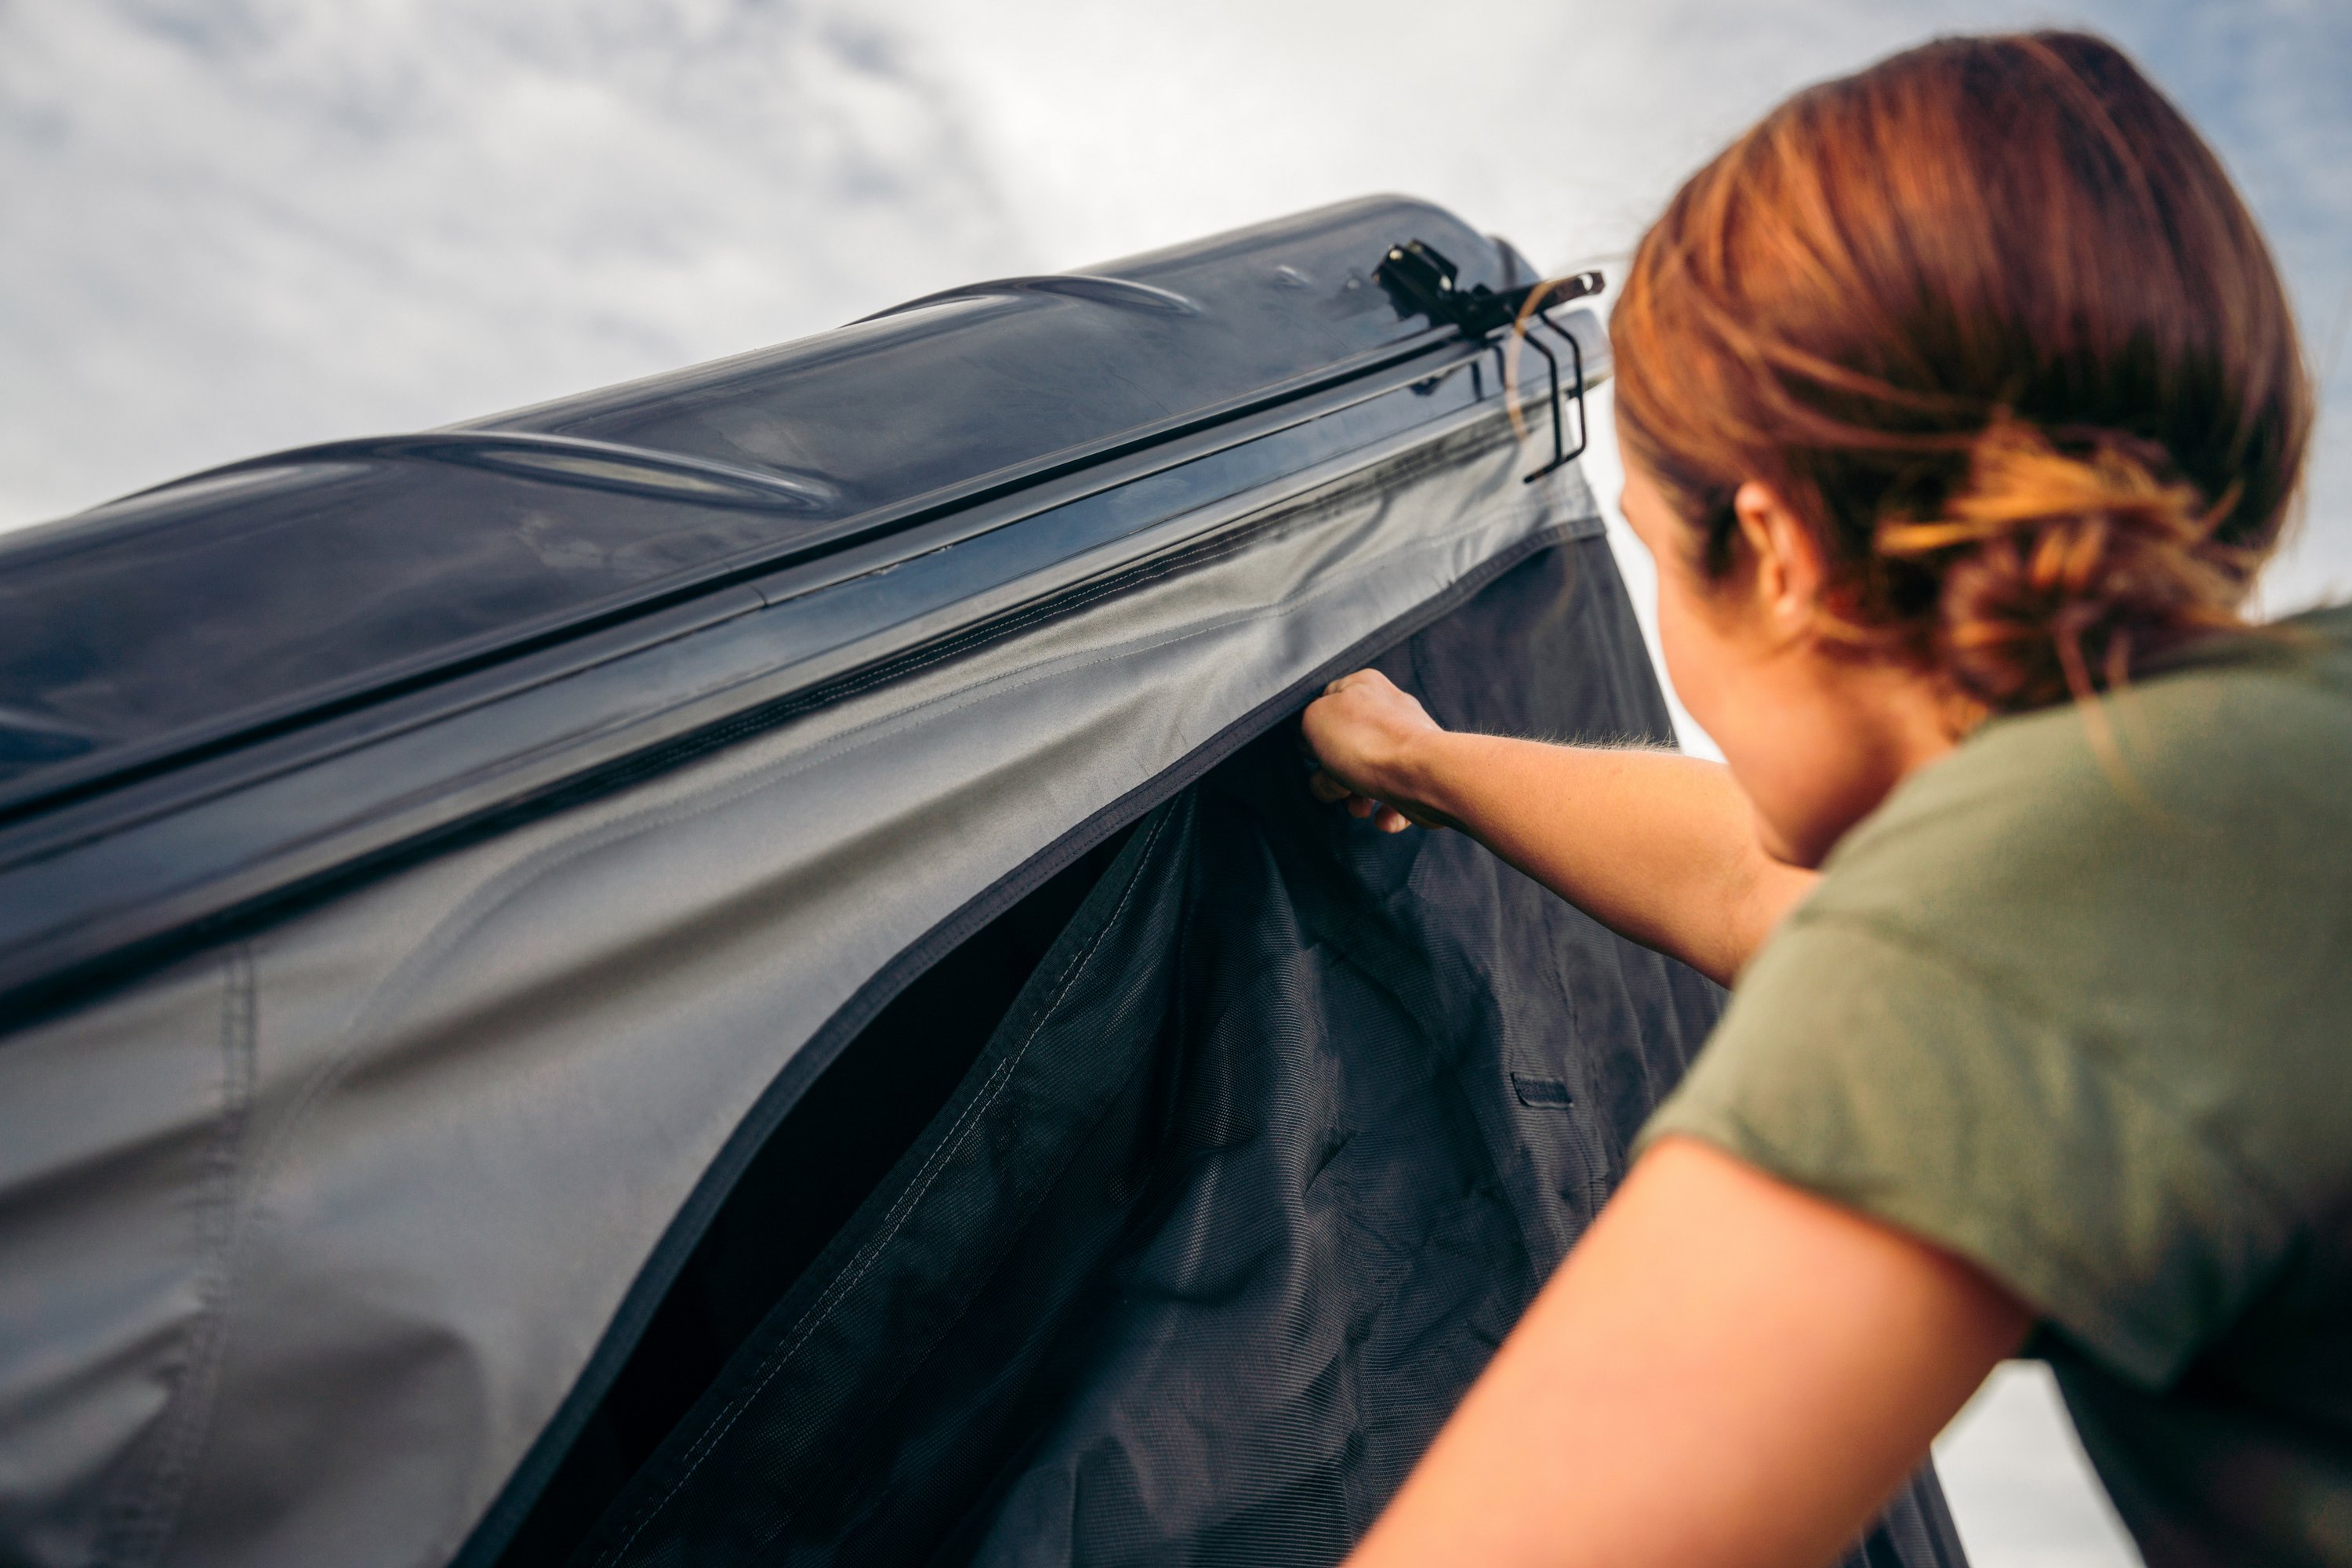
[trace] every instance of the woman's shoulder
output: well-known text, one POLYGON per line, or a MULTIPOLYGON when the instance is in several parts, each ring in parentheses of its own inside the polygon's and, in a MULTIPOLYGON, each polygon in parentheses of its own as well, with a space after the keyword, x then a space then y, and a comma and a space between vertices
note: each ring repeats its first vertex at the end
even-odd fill
POLYGON ((2148 900, 2217 921, 2298 915, 2292 890, 2316 885, 2343 891, 2352 857, 2352 607, 2313 613, 2246 636, 2216 641, 2116 694, 1991 721, 1949 755, 1908 780, 1832 855, 1813 913, 1864 914, 1905 927, 2013 925, 2032 907, 2063 910, 2103 932, 2153 918, 2148 900))
POLYGON ((1837 849, 1815 894, 1791 917, 1784 936, 1845 934, 1939 973, 2157 1108, 2176 1127, 2288 1188, 2340 1192, 2352 1176, 2344 1114, 2352 1102, 2352 1055, 2341 1047, 2352 1022, 2352 616, 2338 612, 2297 622, 2287 633, 2189 662, 2105 700, 2001 720, 1910 781, 1837 849))

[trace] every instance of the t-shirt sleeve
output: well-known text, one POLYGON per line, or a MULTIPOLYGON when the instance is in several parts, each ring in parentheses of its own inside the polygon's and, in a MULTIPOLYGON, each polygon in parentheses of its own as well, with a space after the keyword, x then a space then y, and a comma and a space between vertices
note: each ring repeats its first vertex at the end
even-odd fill
POLYGON ((2274 1271, 2293 1234, 2275 1200, 2198 1131, 2189 1109, 2169 1103, 2161 1086, 2135 1082, 2117 1055, 2016 1004, 1996 987, 1914 942, 1860 922, 1801 914, 1753 962, 1721 1023, 1683 1084, 1643 1130, 1643 1146, 1672 1134, 1697 1138, 1781 1179, 1902 1228, 1976 1263, 2097 1360, 2146 1387, 2168 1384, 2204 1344, 2222 1331, 2274 1271))

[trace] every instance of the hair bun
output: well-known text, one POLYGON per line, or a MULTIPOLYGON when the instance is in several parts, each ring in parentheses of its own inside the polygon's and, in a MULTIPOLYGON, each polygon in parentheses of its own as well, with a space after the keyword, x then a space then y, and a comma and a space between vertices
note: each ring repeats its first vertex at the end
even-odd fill
POLYGON ((2082 438, 2080 455, 2063 450, 2044 430, 2003 417, 1987 427, 1972 445, 1965 480, 1934 521, 1889 520, 1876 531, 1881 552, 1927 568, 1940 584, 1937 638, 1940 662, 1967 694, 1997 711, 2027 709, 2124 683, 2136 662, 2204 632, 2234 626, 2260 555, 2217 542, 2214 529, 2238 500, 2234 490, 2212 501, 2188 482, 2160 480, 2147 444, 2118 433, 2097 432, 2082 438))

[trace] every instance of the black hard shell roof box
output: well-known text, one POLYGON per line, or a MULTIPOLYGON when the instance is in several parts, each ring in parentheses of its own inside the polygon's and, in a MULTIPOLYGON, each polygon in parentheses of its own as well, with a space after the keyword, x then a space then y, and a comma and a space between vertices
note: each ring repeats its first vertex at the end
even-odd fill
MULTIPOLYGON (((1435 207, 1383 197, 1066 277, 1004 280, 925 300, 817 338, 436 433, 331 444, 231 466, 0 542, 0 1454, 23 1482, 0 1512, 12 1560, 380 1563, 736 1560, 793 1549, 824 1560, 1102 1560, 1115 1539, 1260 1561, 1328 1560, 1361 1525, 1614 1175, 1611 1161, 1712 1018, 1711 989, 1573 915, 1456 839, 1398 864, 1299 804, 1280 721, 1330 673, 1384 651, 1462 722, 1667 733, 1590 500, 1572 467, 1538 476, 1554 405, 1492 320, 1532 270, 1435 207), (1382 1127, 1406 1185, 1299 1223, 1278 1247, 1344 1341, 1379 1320, 1328 1230, 1443 1212, 1484 1239, 1420 1300, 1460 1306, 1450 1353, 1352 1364, 1360 1394, 1418 1413, 1349 1459, 1274 1444, 1251 1479, 1198 1477, 1062 1540, 1018 1522, 1139 1387, 1103 1338, 1142 1329, 1108 1305, 1180 1209, 1204 1224, 1202 1126, 1310 1089, 1327 1126, 1218 1188, 1241 1193, 1382 1127), (1393 1038, 1392 1047, 1297 1048, 1269 1079, 1208 1071, 1241 1047, 1169 1019, 1247 1014, 1233 988, 1308 928, 1324 932, 1265 1026, 1393 1038), (1360 980, 1378 968, 1487 1000, 1469 1035, 1360 980), (1485 312, 1463 318, 1382 260, 1414 240, 1485 312), (784 1273, 740 1266, 784 1213, 823 1213, 784 1273), (943 1393, 877 1386, 919 1322, 943 1393), (1401 1063, 1444 1060, 1447 1088, 1398 1100, 1401 1063), (1451 934, 1465 924, 1549 935, 1483 952, 1451 934), (1003 1313, 1035 1321, 1024 1361, 986 1338, 1003 1313), (971 1384, 982 1365, 1028 1367, 1017 1390, 971 1384), (1563 978, 1557 952, 1583 952, 1613 979, 1563 978), (949 1450, 992 1458, 980 1473, 916 1464, 949 1450), (1135 1175, 1070 1188, 1089 1157, 1135 1175), (857 1510, 913 1487, 938 1506, 857 1510)), ((1265 1365, 1265 1319, 1195 1320, 1153 1319, 1201 1366, 1265 1365)), ((1584 384, 1608 373, 1598 318, 1583 310, 1530 330, 1584 384)), ((1881 1544, 1908 1564, 1953 1559, 1929 1481, 1881 1544)), ((1297 1414, 1238 1400, 1227 1438, 1245 1448, 1297 1414)), ((1179 1449, 1143 1444, 1124 1463, 1183 1467, 1179 1449)))

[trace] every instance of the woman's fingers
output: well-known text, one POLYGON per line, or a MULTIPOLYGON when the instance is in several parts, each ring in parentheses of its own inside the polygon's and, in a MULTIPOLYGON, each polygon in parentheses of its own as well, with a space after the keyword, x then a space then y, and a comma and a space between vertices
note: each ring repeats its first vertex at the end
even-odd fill
POLYGON ((1308 789, 1317 799, 1327 804, 1335 804, 1344 801, 1356 793, 1344 782, 1328 771, 1318 768, 1308 776, 1308 789))
POLYGON ((1351 794, 1345 797, 1345 808, 1352 817, 1370 820, 1375 827, 1385 833, 1396 833, 1414 825, 1411 819, 1394 807, 1371 798, 1351 794))
POLYGON ((1341 804, 1351 816, 1360 819, 1371 819, 1381 831, 1394 833, 1413 824, 1396 809, 1356 792, 1343 781, 1327 771, 1318 769, 1308 776, 1308 790, 1318 800, 1327 804, 1341 804))

